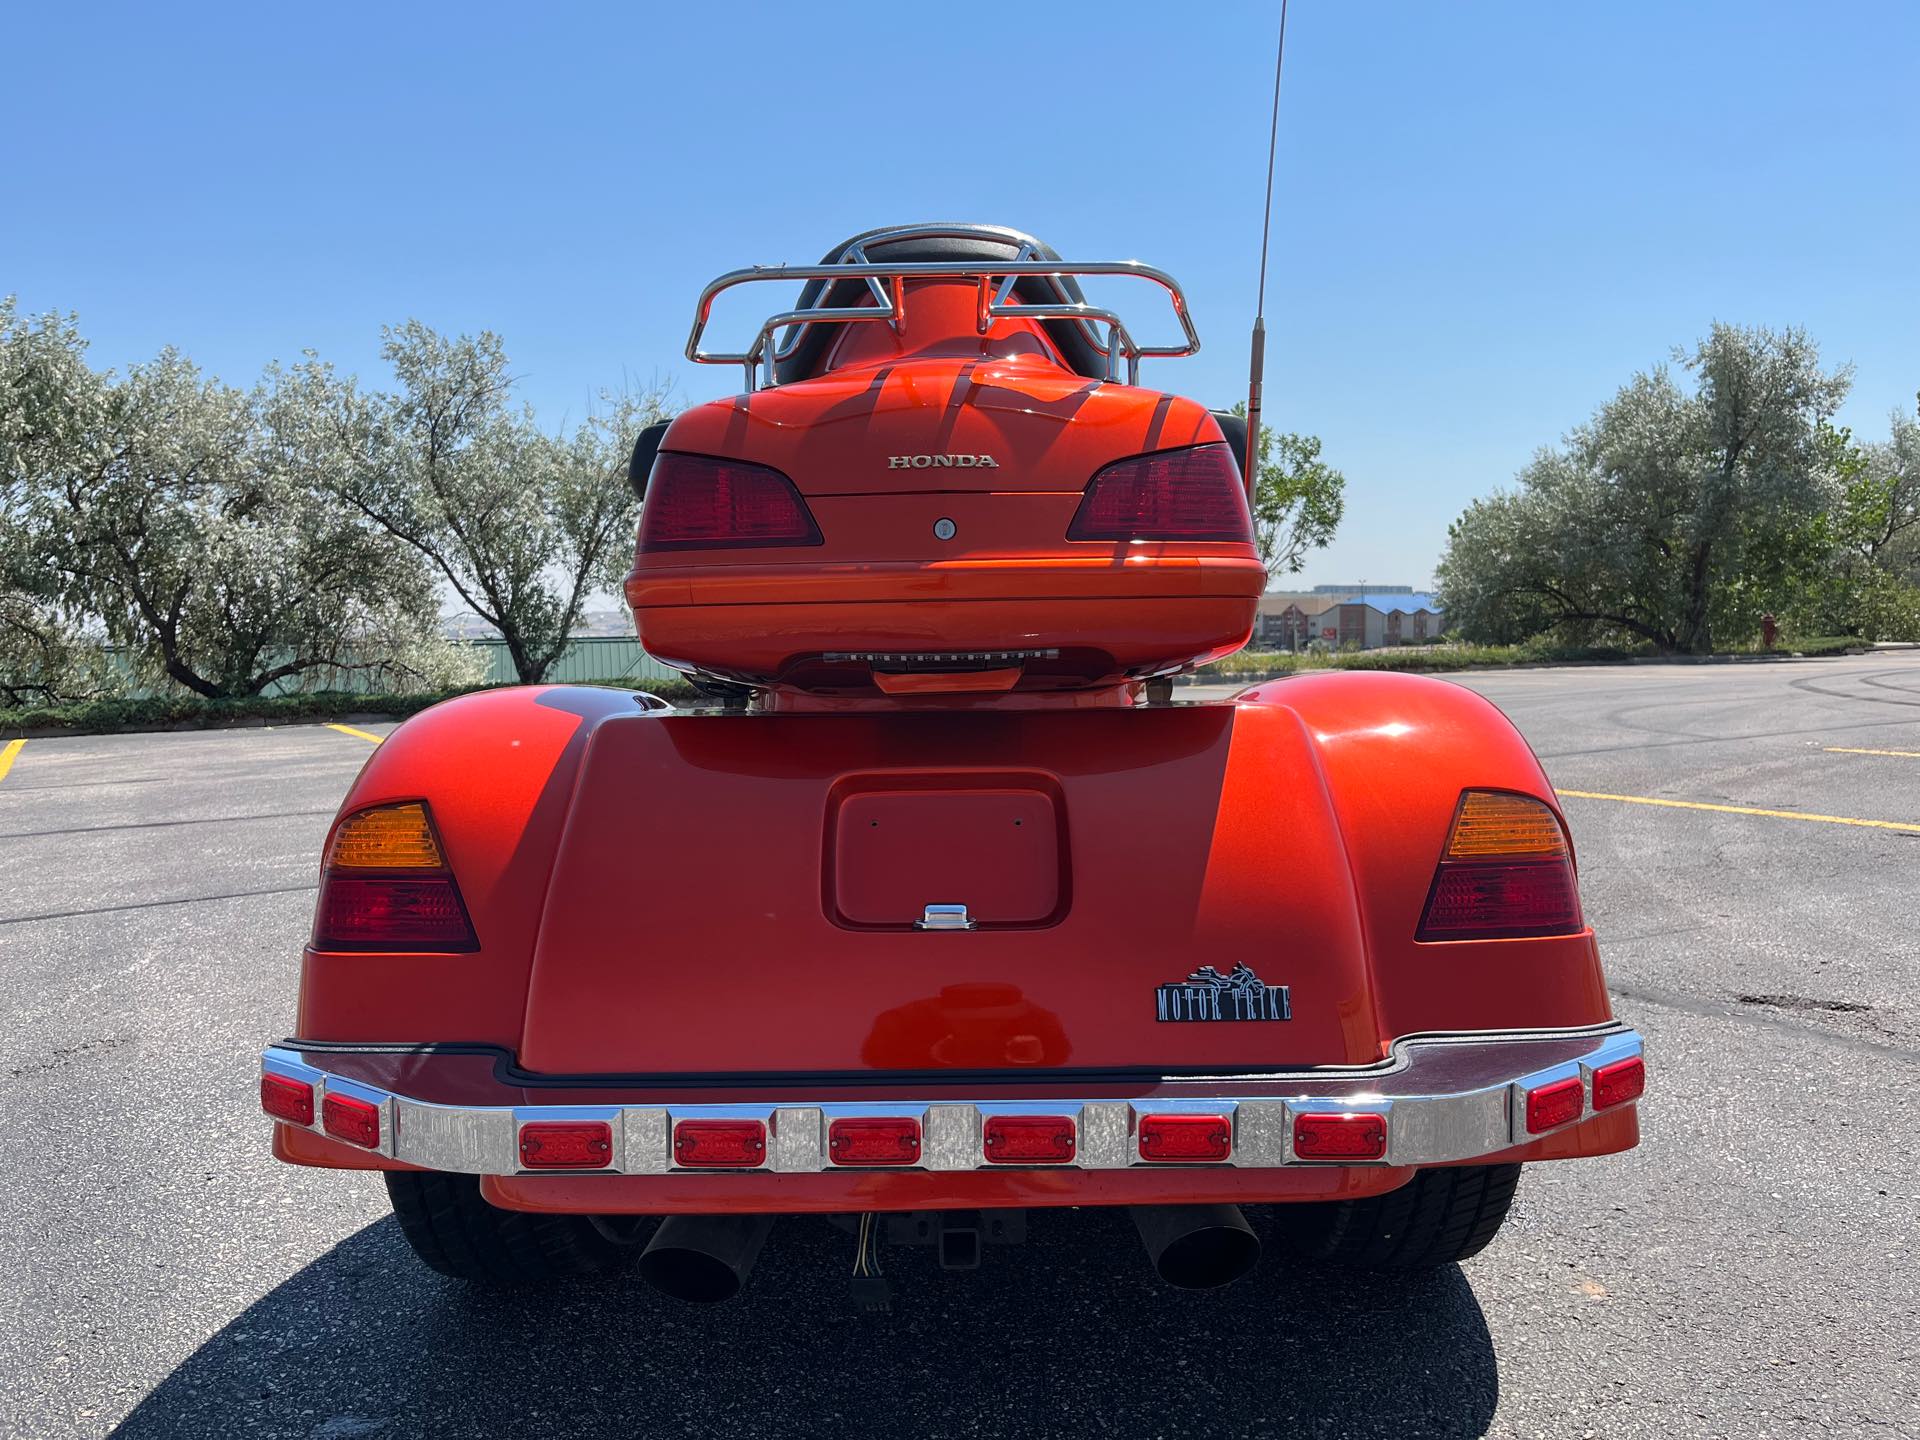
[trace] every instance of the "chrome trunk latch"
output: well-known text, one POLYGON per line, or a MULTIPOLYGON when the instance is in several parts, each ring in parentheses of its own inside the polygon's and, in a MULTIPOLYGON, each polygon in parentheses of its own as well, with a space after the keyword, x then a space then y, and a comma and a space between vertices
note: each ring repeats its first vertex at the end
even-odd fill
POLYGON ((976 928, 968 913, 968 907, 963 904, 927 904, 921 919, 915 922, 915 928, 923 930, 969 930, 976 928))

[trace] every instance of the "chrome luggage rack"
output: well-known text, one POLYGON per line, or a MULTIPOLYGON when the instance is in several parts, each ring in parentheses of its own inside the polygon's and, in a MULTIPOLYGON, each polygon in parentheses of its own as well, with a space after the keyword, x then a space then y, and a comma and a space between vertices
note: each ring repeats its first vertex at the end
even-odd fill
MULTIPOLYGON (((747 392, 778 385, 778 365, 794 352, 810 325, 883 321, 898 330, 905 318, 907 281, 934 279, 972 279, 977 285, 976 330, 984 335, 996 320, 1010 318, 1070 320, 1077 324, 1091 349, 1106 361, 1106 379, 1118 382, 1124 358, 1127 383, 1137 385, 1142 358, 1177 358, 1195 354, 1201 346, 1179 283, 1166 272, 1138 261, 1072 262, 1034 259, 1034 246, 1023 241, 1015 258, 1003 261, 872 263, 860 243, 848 247, 841 262, 807 266, 758 266, 727 272, 708 284, 702 292, 685 353, 692 363, 743 365, 747 392), (797 307, 766 318, 750 348, 737 353, 704 350, 699 346, 717 296, 733 287, 756 281, 865 280, 873 305, 797 307), (1059 278, 1086 275, 1135 277, 1155 282, 1166 291, 1184 334, 1184 344, 1160 346, 1140 345, 1114 310, 1064 298, 1054 304, 1013 300, 1015 283, 1024 276, 1059 278), (775 335, 784 327, 790 330, 783 343, 775 335)), ((868 244, 905 238, 1003 236, 984 227, 916 227, 867 237, 868 244)))

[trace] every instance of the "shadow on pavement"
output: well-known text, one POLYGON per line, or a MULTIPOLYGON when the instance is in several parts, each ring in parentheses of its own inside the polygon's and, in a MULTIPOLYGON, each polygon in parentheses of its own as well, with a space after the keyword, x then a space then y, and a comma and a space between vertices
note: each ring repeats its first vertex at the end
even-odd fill
POLYGON ((846 1299, 851 1240, 818 1218, 787 1219, 777 1226, 744 1297, 724 1307, 696 1309, 659 1297, 630 1273, 591 1287, 499 1295, 474 1291, 419 1267, 390 1219, 364 1228, 254 1304, 162 1381, 115 1433, 121 1436, 296 1436, 330 1440, 401 1436, 1000 1434, 1375 1436, 1484 1434, 1496 1407, 1498 1379, 1489 1330, 1459 1268, 1400 1279, 1353 1278, 1293 1265, 1271 1247, 1253 1277, 1209 1295, 1170 1291, 1156 1281, 1122 1211, 1034 1212, 1026 1246, 988 1251, 979 1272, 941 1274, 925 1249, 884 1252, 896 1299, 892 1315, 856 1315, 846 1299))

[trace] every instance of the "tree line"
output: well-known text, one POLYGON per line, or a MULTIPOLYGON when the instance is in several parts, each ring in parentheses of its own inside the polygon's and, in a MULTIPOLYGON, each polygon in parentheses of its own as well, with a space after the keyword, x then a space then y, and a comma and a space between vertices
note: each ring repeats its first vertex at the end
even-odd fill
POLYGON ((1693 349, 1675 351, 1672 364, 1637 374, 1559 446, 1543 449, 1518 473, 1514 487, 1474 502, 1449 530, 1436 586, 1451 629, 1470 640, 1508 644, 1547 634, 1578 643, 1646 644, 1666 652, 1700 653, 1753 641, 1768 616, 1800 635, 1854 635, 1869 639, 1920 638, 1920 395, 1914 416, 1895 412, 1885 440, 1861 441, 1832 421, 1852 382, 1850 367, 1826 369, 1806 332, 1717 324, 1693 349))
POLYGON ((382 331, 393 387, 368 389, 310 352, 292 366, 273 365, 247 390, 212 380, 174 349, 120 373, 92 369, 77 321, 70 315, 23 316, 12 298, 0 300, 0 704, 49 703, 122 691, 130 683, 178 687, 208 698, 256 695, 278 684, 339 670, 366 669, 430 690, 474 681, 478 657, 440 634, 440 586, 499 632, 522 682, 538 682, 562 653, 592 594, 617 588, 630 561, 637 506, 625 474, 634 434, 670 411, 662 390, 611 393, 570 433, 553 433, 513 399, 507 356, 497 335, 446 337, 415 320, 382 331), (116 671, 101 642, 122 657, 116 671))

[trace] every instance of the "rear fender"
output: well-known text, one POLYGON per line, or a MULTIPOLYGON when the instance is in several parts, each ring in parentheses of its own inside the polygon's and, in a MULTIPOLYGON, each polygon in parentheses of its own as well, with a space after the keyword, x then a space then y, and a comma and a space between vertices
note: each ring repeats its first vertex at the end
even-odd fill
POLYGON ((458 954, 359 954, 304 951, 296 1033, 308 1038, 366 1041, 475 1041, 513 1048, 519 1041, 535 938, 555 855, 588 737, 602 720, 637 712, 633 693, 609 689, 553 686, 512 688, 458 697, 407 720, 378 747, 352 786, 339 815, 387 802, 426 799, 480 942, 478 952, 458 954))
POLYGON ((1612 1018, 1594 934, 1485 941, 1417 942, 1414 935, 1460 794, 1471 787, 1532 794, 1560 813, 1551 784, 1524 738, 1493 704, 1462 686, 1422 676, 1335 671, 1265 683, 1240 694, 1238 704, 1284 707, 1298 716, 1315 743, 1353 873, 1386 1037, 1440 1030, 1576 1026, 1612 1018))

